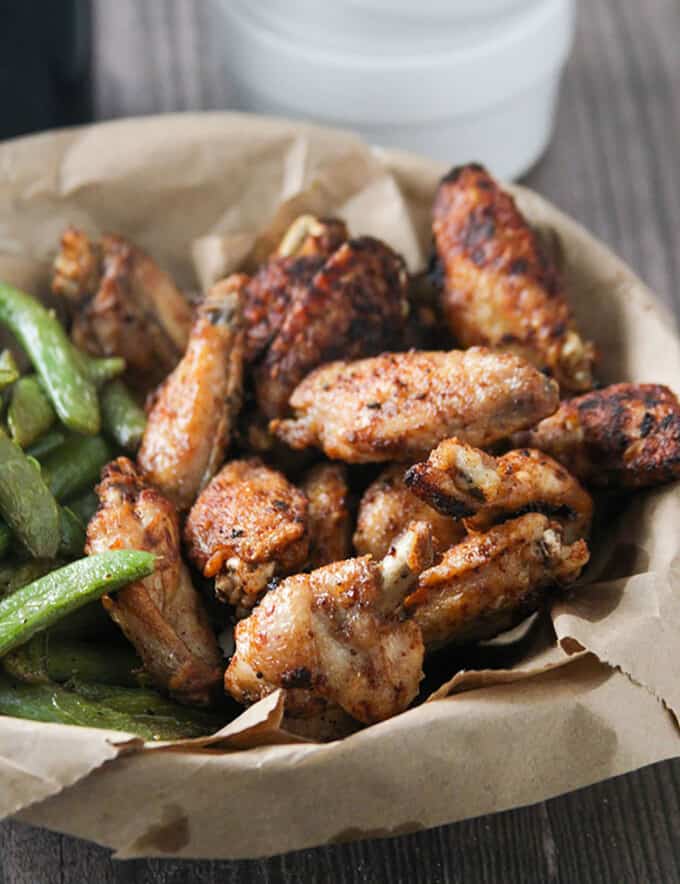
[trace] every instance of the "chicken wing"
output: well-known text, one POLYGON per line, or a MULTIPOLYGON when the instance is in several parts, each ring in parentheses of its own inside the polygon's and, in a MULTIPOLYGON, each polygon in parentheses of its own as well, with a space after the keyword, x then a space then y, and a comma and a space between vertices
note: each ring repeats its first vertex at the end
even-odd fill
POLYGON ((310 557, 306 567, 313 569, 347 558, 351 553, 351 530, 346 469, 343 464, 323 463, 315 466, 308 471, 302 484, 302 489, 308 499, 308 519, 310 539, 310 557))
POLYGON ((238 273, 214 285, 198 309, 185 355, 159 390, 150 412, 137 461, 147 478, 181 510, 188 508, 222 463, 235 418, 241 405, 243 364, 242 291, 249 278, 238 273))
POLYGON ((260 408, 268 418, 280 417, 287 413, 290 395, 304 376, 318 365, 340 357, 352 358, 371 355, 400 342, 408 309, 406 268, 402 259, 385 244, 368 236, 347 241, 329 257, 308 286, 295 286, 280 326, 255 372, 256 397, 260 408))
POLYGON ((53 291, 66 295, 75 311, 71 331, 75 344, 95 355, 119 355, 126 359, 129 373, 138 387, 148 390, 164 378, 176 365, 185 349, 191 324, 191 307, 174 283, 149 256, 120 236, 104 235, 98 244, 91 243, 81 232, 69 228, 62 239, 61 251, 56 259, 53 291))
POLYGON ((375 559, 381 559, 386 555, 395 539, 413 520, 427 524, 432 540, 434 560, 438 561, 447 549, 461 540, 465 533, 462 523, 439 513, 406 488, 404 480, 405 465, 396 464, 387 467, 365 491, 360 503, 354 540, 355 549, 359 555, 371 554, 375 559))
POLYGON ((676 396, 669 388, 661 385, 620 383, 604 388, 564 402, 553 415, 541 421, 534 429, 515 438, 517 444, 530 446, 547 452, 583 481, 590 485, 635 488, 658 484, 680 478, 680 405, 676 396))
POLYGON ((442 304, 451 331, 462 346, 485 345, 513 351, 554 376, 565 391, 578 392, 591 389, 594 346, 579 335, 564 294, 562 281, 553 261, 509 194, 503 191, 483 167, 472 164, 454 169, 441 181, 434 203, 433 229, 442 287, 442 304))
POLYGON ((258 601, 272 579, 302 568, 309 554, 308 503, 306 496, 280 473, 266 466, 257 458, 229 462, 211 481, 200 495, 190 511, 185 526, 184 535, 190 557, 206 578, 215 578, 215 590, 218 597, 236 607, 238 615, 243 615, 258 601))
POLYGON ((412 461, 424 456, 443 439, 455 435, 476 446, 485 447, 519 429, 528 427, 555 411, 558 404, 558 386, 524 360, 512 354, 494 352, 481 347, 463 351, 439 352, 417 351, 387 354, 354 362, 339 361, 315 369, 295 390, 290 401, 297 417, 290 420, 275 420, 269 425, 272 432, 296 450, 317 444, 331 458, 353 463, 376 462, 393 460, 412 461))
POLYGON ((405 607, 421 630, 426 647, 430 650, 449 643, 463 643, 490 638, 510 628, 539 607, 548 586, 568 584, 575 581, 590 557, 586 543, 582 538, 570 545, 565 544, 561 525, 538 513, 528 513, 493 528, 486 534, 474 534, 448 550, 438 564, 420 574, 416 589, 405 599, 405 607))
POLYGON ((588 493, 562 465, 540 451, 528 449, 513 450, 497 458, 453 438, 444 441, 432 451, 427 460, 411 467, 406 473, 405 483, 411 491, 442 514, 464 520, 467 530, 484 531, 497 522, 530 511, 542 512, 563 523, 567 543, 589 535, 594 503, 588 493))
POLYGON ((103 597, 104 607, 138 651, 146 669, 159 687, 166 689, 179 701, 194 704, 207 704, 222 679, 221 655, 200 597, 193 586, 188 570, 180 556, 180 533, 178 517, 173 505, 154 489, 146 485, 134 465, 122 456, 104 468, 102 481, 96 488, 101 506, 88 524, 86 552, 92 554, 114 549, 139 549, 155 553, 157 557, 156 569, 152 575, 127 587, 114 595, 103 597))
POLYGON ((286 713, 301 717, 318 713, 319 703, 339 706, 352 717, 366 724, 379 721, 403 711, 415 697, 422 674, 423 646, 418 626, 400 616, 403 597, 432 557, 426 525, 412 524, 381 564, 369 556, 335 563, 309 573, 289 577, 267 595, 251 615, 236 626, 236 650, 225 675, 225 688, 236 700, 249 705, 277 688, 286 689, 286 713))

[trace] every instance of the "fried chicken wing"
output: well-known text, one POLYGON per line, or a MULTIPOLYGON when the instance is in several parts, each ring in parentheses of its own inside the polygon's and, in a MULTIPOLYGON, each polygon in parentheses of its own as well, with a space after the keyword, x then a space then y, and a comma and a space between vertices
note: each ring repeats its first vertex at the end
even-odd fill
POLYGON ((96 490, 100 501, 99 509, 88 524, 86 553, 93 554, 114 549, 141 549, 157 555, 156 569, 152 575, 127 587, 114 595, 103 597, 104 607, 138 651, 146 669, 158 686, 169 691, 177 700, 193 704, 207 704, 222 679, 221 656, 214 633, 211 629, 200 597, 192 584, 189 572, 180 555, 180 533, 178 517, 174 507, 156 490, 146 485, 130 460, 122 456, 108 465, 96 490))
POLYGON ((442 304, 451 331, 462 346, 485 345, 513 351, 554 376, 564 390, 578 393, 591 388, 594 347, 579 334, 564 293, 561 277, 539 237, 519 211, 512 196, 502 190, 483 167, 471 164, 453 169, 441 182, 434 202, 433 229, 442 286, 442 304))
POLYGON ((427 524, 432 540, 434 560, 438 561, 447 549, 460 541, 466 532, 462 523, 439 513, 409 490, 404 481, 405 465, 396 464, 387 467, 365 491, 360 503, 354 540, 355 549, 359 555, 371 554, 375 559, 381 559, 387 554, 396 537, 403 532, 411 521, 418 521, 427 524))
POLYGON ((426 647, 430 650, 449 643, 463 643, 490 638, 510 628, 538 607, 548 587, 568 584, 575 581, 590 557, 586 543, 582 538, 570 545, 564 542, 561 525, 538 513, 528 513, 493 528, 485 534, 474 534, 448 550, 438 564, 420 574, 416 589, 405 599, 405 607, 421 630, 426 647))
POLYGON ((351 528, 348 501, 347 471, 343 464, 323 463, 311 468, 306 475, 301 487, 308 499, 308 517, 310 540, 310 556, 306 567, 313 569, 347 558, 351 553, 351 528))
POLYGON ((467 530, 483 531, 499 521, 530 511, 543 512, 564 524, 565 538, 568 542, 588 536, 593 512, 593 501, 589 494, 571 474, 559 463, 540 451, 529 449, 512 450, 498 459, 454 438, 442 441, 431 453, 426 461, 414 465, 406 472, 405 483, 411 491, 441 513, 459 519, 464 518, 467 530))
POLYGON ((266 466, 257 457, 229 462, 211 481, 199 496, 189 513, 185 526, 184 536, 190 558, 207 578, 215 578, 215 591, 219 598, 235 606, 238 614, 243 614, 257 602, 273 578, 283 576, 303 567, 309 554, 308 504, 306 496, 288 481, 283 474, 266 466))
POLYGON ((368 236, 347 241, 329 257, 308 285, 294 287, 282 322, 255 372, 256 397, 260 408, 267 417, 274 418, 287 414, 290 394, 306 374, 319 365, 340 357, 351 358, 371 355, 400 342, 408 309, 407 292, 407 274, 403 260, 384 243, 368 236))
POLYGON ((236 700, 249 705, 277 688, 286 689, 286 713, 302 717, 318 714, 318 702, 338 706, 354 718, 365 723, 377 722, 403 711, 415 697, 422 674, 423 646, 418 626, 400 616, 403 597, 432 559, 427 527, 415 522, 399 539, 381 564, 369 556, 334 563, 312 572, 289 577, 267 595, 251 615, 236 626, 236 650, 225 675, 225 688, 236 700))
POLYGON ((147 478, 181 510, 188 508, 222 463, 235 418, 241 405, 243 366, 242 291, 249 278, 244 275, 236 274, 214 285, 198 309, 185 355, 158 391, 151 409, 137 460, 147 478))
POLYGON ((541 421, 534 429, 515 438, 517 444, 528 445, 548 453, 586 483, 595 486, 636 488, 654 485, 680 478, 680 405, 676 396, 669 388, 661 385, 621 383, 604 388, 564 402, 553 415, 541 421))
POLYGON ((296 388, 290 400, 296 419, 271 421, 270 430, 294 449, 318 445, 331 458, 353 463, 376 462, 393 460, 412 461, 424 456, 443 439, 455 435, 476 446, 485 447, 519 429, 528 427, 554 411, 558 404, 558 385, 515 354, 493 352, 484 348, 471 348, 465 351, 393 353, 353 362, 339 361, 317 368, 296 388))
POLYGON ((67 297, 74 312, 71 334, 76 344, 94 355, 119 355, 126 359, 129 373, 138 387, 148 390, 164 378, 176 365, 185 349, 191 324, 191 307, 169 276, 144 252, 120 236, 104 235, 98 244, 93 243, 80 231, 68 229, 62 239, 61 250, 56 259, 52 290, 67 297))

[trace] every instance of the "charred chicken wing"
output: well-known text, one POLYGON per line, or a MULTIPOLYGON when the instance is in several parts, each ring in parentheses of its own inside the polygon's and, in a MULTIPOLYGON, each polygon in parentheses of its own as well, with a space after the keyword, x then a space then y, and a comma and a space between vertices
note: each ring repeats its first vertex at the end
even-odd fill
POLYGON ((242 275, 233 275, 212 288, 198 309, 185 355, 159 390, 150 413, 137 461, 148 479, 181 509, 187 509, 222 463, 235 418, 241 404, 243 364, 243 338, 241 304, 242 290, 248 278, 242 275))
POLYGON ((353 463, 390 461, 412 461, 424 456, 443 439, 455 435, 476 446, 485 447, 517 430, 531 426, 543 417, 552 414, 558 405, 558 385, 515 354, 493 352, 484 348, 471 348, 465 351, 438 352, 416 351, 387 354, 354 362, 340 361, 317 368, 296 388, 290 400, 296 419, 271 421, 270 430, 294 449, 318 445, 331 458, 353 463))
POLYGON ((423 646, 418 626, 400 616, 403 597, 432 558, 426 526, 415 523, 401 536, 381 564, 370 556, 334 563, 309 573, 289 577, 267 595, 251 615, 236 626, 236 650, 225 675, 225 689, 238 701, 249 705, 279 687, 287 691, 287 713, 302 717, 318 714, 319 704, 337 705, 354 718, 365 723, 377 722, 403 711, 415 697, 422 674, 423 646))
POLYGON ((590 557, 586 543, 582 538, 570 545, 564 542, 561 525, 538 513, 528 513, 493 528, 484 534, 473 534, 446 552, 440 562, 420 575, 416 588, 405 600, 405 607, 421 630, 426 647, 432 649, 450 643, 463 643, 489 638, 513 626, 539 606, 547 588, 554 585, 565 585, 575 581, 590 557))
POLYGON ((374 482, 366 489, 361 500, 354 537, 354 546, 359 555, 371 554, 375 559, 381 559, 386 555, 397 536, 413 521, 426 523, 430 531, 435 562, 450 547, 461 540, 465 533, 462 523, 439 513, 409 490, 404 481, 405 465, 396 464, 386 468, 374 482))
POLYGON ((352 358, 371 355, 400 342, 408 309, 407 294, 407 274, 403 260, 386 245, 368 236, 347 241, 327 259, 308 285, 298 285, 292 289, 283 320, 255 372, 257 402, 264 414, 271 418, 286 415, 291 393, 308 372, 321 364, 340 357, 352 358))
POLYGON ((441 181, 434 203, 433 229, 442 289, 442 304, 451 332, 463 347, 480 344, 513 351, 554 376, 565 391, 580 392, 592 388, 593 345, 580 337, 565 297, 559 273, 539 237, 519 211, 512 196, 504 192, 482 166, 473 164, 455 169, 441 181))
POLYGON ((680 478, 680 405, 674 393, 663 385, 620 383, 565 401, 552 416, 543 420, 532 430, 515 437, 518 444, 532 446, 548 453, 586 483, 595 486, 636 488, 658 484, 680 478))
POLYGON ((190 557, 206 578, 215 578, 215 591, 219 598, 237 607, 237 613, 243 615, 258 601, 272 578, 285 575, 303 567, 309 554, 308 503, 306 496, 287 481, 283 474, 266 466, 257 457, 229 462, 211 481, 197 499, 187 518, 184 535, 190 557))
POLYGON ((540 451, 528 449, 513 450, 497 459, 452 437, 432 451, 427 461, 415 465, 407 471, 405 479, 407 487, 441 513, 459 519, 464 517, 467 530, 484 531, 495 523, 528 511, 539 511, 564 523, 565 539, 569 542, 588 535, 592 518, 593 502, 589 494, 562 465, 540 451))
POLYGON ((310 557, 306 567, 313 569, 347 558, 351 553, 351 530, 346 469, 343 464, 323 463, 315 466, 307 473, 301 486, 308 499, 308 519, 310 539, 310 557))
POLYGON ((156 490, 146 485, 134 466, 127 458, 121 457, 109 464, 97 489, 100 507, 88 525, 86 552, 92 554, 115 549, 138 549, 156 553, 156 569, 152 575, 128 586, 113 596, 103 598, 104 607, 135 647, 156 684, 183 702, 197 704, 209 702, 222 676, 221 655, 199 596, 192 584, 189 572, 180 555, 180 533, 178 517, 174 507, 156 490))

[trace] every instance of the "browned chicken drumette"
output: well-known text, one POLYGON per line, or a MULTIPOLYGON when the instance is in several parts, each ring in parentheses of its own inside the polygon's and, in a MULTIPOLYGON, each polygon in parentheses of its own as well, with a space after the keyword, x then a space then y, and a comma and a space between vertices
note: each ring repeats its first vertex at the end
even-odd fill
POLYGON ((140 389, 149 390, 162 380, 175 367, 186 347, 192 317, 190 305, 168 275, 142 250, 117 235, 105 235, 95 244, 81 231, 69 227, 62 237, 61 249, 56 259, 52 286, 54 293, 65 297, 73 317, 71 332, 74 341, 78 346, 94 355, 125 357, 129 374, 140 389))
POLYGON ((262 412, 271 419, 287 414, 290 395, 301 380, 318 365, 340 357, 351 358, 370 355, 400 343, 408 308, 406 267, 402 259, 385 244, 368 236, 344 242, 320 267, 308 284, 297 284, 292 287, 282 320, 259 364, 255 368, 256 399, 262 412))
POLYGON ((190 574, 180 555, 180 531, 177 513, 171 503, 156 490, 146 485, 132 463, 122 456, 108 465, 96 490, 100 501, 99 509, 88 524, 86 553, 93 554, 114 549, 136 549, 149 551, 157 556, 155 572, 148 577, 132 584, 112 596, 103 597, 104 607, 138 651, 146 669, 159 687, 167 690, 179 701, 194 704, 205 704, 210 701, 222 677, 221 655, 199 595, 192 584, 190 574))
POLYGON ((594 347, 579 334, 564 294, 562 280, 542 242, 518 209, 512 196, 503 191, 482 166, 471 164, 453 169, 441 182, 434 203, 433 230, 442 287, 442 305, 451 331, 462 346, 485 345, 513 351, 554 376, 564 391, 579 392, 591 389, 594 347))
POLYGON ((558 405, 558 385, 524 360, 510 353, 498 353, 482 348, 471 348, 467 351, 390 353, 353 362, 339 361, 317 368, 296 388, 289 402, 297 415, 294 419, 271 421, 270 430, 294 449, 302 449, 314 445, 321 447, 329 458, 355 463, 390 461, 412 461, 424 456, 443 439, 455 435, 476 446, 485 447, 553 413, 558 405))
POLYGON ((308 499, 308 518, 310 541, 310 554, 307 564, 307 569, 314 569, 349 557, 351 553, 351 526, 348 500, 347 471, 345 465, 334 463, 322 463, 311 468, 306 474, 302 483, 302 489, 308 499))
POLYGON ((559 463, 540 451, 528 449, 513 450, 497 458, 454 438, 445 440, 431 453, 426 461, 414 465, 406 472, 405 481, 408 488, 442 514, 464 520, 467 530, 484 531, 495 523, 528 511, 541 512, 564 524, 565 539, 569 542, 589 534, 593 510, 593 499, 574 477, 559 463))
POLYGON ((267 595, 251 615, 236 626, 236 650, 225 675, 225 689, 239 702, 250 704, 278 688, 286 689, 286 713, 298 717, 316 716, 327 704, 339 707, 355 719, 368 724, 402 712, 416 696, 422 674, 423 646, 419 628, 401 616, 402 600, 420 572, 432 561, 427 527, 415 522, 397 541, 381 563, 369 556, 337 562, 311 572, 289 577, 267 595))
POLYGON ((638 488, 680 479, 680 405, 676 396, 669 388, 661 385, 621 383, 604 388, 564 402, 552 416, 543 420, 531 431, 517 435, 513 441, 517 444, 530 446, 547 452, 583 481, 589 485, 625 488, 638 488))
POLYGON ((426 647, 431 650, 450 643, 466 643, 490 638, 510 628, 539 607, 548 587, 566 585, 576 580, 589 558, 586 542, 581 538, 570 545, 565 543, 561 525, 538 513, 528 513, 490 529, 486 534, 473 534, 448 550, 439 563, 421 573, 415 589, 405 600, 406 610, 421 629, 426 647))
POLYGON ((306 496, 288 481, 283 474, 266 466, 257 457, 229 462, 207 485, 189 512, 184 531, 189 556, 206 578, 215 578, 215 590, 218 597, 236 607, 238 615, 244 615, 257 603, 273 578, 289 574, 304 566, 309 553, 308 504, 306 496))
POLYGON ((386 555, 396 537, 414 520, 427 524, 431 535, 434 559, 437 562, 447 549, 460 541, 466 532, 461 522, 439 513, 409 490, 404 481, 405 465, 396 464, 387 467, 363 494, 359 508, 356 529, 353 540, 358 555, 370 554, 376 559, 381 559, 386 555))
POLYGON ((245 275, 237 274, 215 284, 198 308, 185 355, 157 392, 138 455, 138 462, 147 478, 182 510, 187 509, 223 462, 234 420, 240 407, 242 395, 243 361, 242 291, 248 280, 245 275))

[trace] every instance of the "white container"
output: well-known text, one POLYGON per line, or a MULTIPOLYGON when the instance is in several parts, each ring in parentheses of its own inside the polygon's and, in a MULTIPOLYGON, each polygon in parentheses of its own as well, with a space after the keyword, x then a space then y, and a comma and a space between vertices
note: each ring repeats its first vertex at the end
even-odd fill
POLYGON ((217 0, 225 21, 227 58, 240 109, 314 121, 355 130, 371 143, 414 151, 453 164, 477 159, 502 178, 515 178, 528 169, 541 154, 550 138, 560 76, 573 38, 574 0, 217 0))

